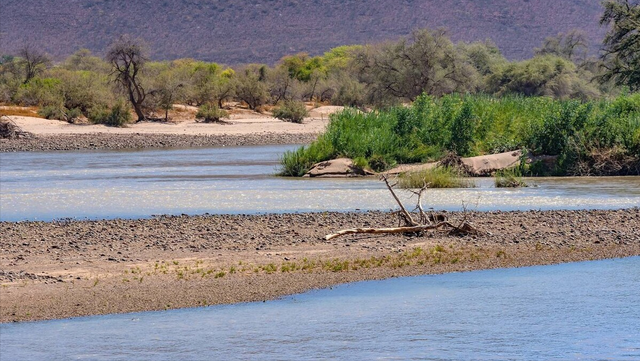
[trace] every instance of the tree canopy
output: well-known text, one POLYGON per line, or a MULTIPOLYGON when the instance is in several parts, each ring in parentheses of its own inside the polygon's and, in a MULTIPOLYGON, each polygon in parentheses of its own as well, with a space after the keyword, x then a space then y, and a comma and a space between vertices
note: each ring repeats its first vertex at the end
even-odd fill
POLYGON ((633 91, 640 90, 640 0, 610 0, 603 3, 605 10, 600 21, 601 25, 611 25, 603 43, 605 52, 603 56, 605 71, 601 78, 606 81, 613 79, 618 85, 627 85, 633 91))

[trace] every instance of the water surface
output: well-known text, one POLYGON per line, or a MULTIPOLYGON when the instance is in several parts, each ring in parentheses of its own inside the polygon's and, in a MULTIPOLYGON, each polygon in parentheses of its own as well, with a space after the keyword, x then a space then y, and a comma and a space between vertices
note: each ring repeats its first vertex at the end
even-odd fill
MULTIPOLYGON (((278 169, 278 159, 284 152, 297 146, 261 146, 257 147, 234 147, 169 150, 45 152, 0 153, 0 220, 10 221, 25 220, 47 220, 70 217, 87 218, 138 218, 161 214, 248 213, 322 211, 387 210, 397 207, 382 183, 375 179, 294 179, 274 176, 278 169)), ((477 188, 461 189, 431 190, 424 204, 438 209, 461 210, 463 200, 471 209, 484 210, 566 209, 607 209, 638 206, 640 202, 640 177, 609 177, 605 178, 544 178, 530 181, 535 187, 516 189, 495 189, 491 179, 476 179, 477 188)))
POLYGON ((558 265, 402 278, 350 284, 289 297, 275 301, 170 311, 101 316, 52 321, 0 325, 0 357, 2 361, 23 360, 365 360, 640 360, 640 257, 621 259, 558 265))

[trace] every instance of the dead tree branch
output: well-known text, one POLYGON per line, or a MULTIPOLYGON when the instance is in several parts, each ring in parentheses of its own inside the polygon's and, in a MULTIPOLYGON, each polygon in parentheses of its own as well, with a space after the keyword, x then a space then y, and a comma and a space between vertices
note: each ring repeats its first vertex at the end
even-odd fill
POLYGON ((427 215, 422 205, 423 196, 429 187, 429 183, 425 183, 421 189, 417 191, 412 191, 417 197, 417 204, 415 210, 419 211, 419 222, 416 222, 397 196, 393 188, 396 185, 390 183, 387 175, 382 175, 381 179, 385 184, 387 188, 400 208, 400 210, 394 213, 399 215, 405 224, 405 226, 378 228, 357 228, 345 229, 325 236, 325 240, 330 240, 344 235, 355 234, 390 234, 407 233, 420 234, 426 231, 444 228, 450 229, 449 234, 459 235, 464 234, 477 234, 480 232, 467 221, 467 216, 466 205, 463 203, 464 212, 464 216, 461 222, 457 226, 447 221, 443 215, 431 214, 427 215))

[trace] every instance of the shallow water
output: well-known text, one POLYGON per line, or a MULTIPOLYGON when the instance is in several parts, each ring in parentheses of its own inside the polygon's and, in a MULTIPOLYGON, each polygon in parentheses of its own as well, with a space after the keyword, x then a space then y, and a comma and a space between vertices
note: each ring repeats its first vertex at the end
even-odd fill
POLYGON ((209 360, 315 360, 325 359, 384 360, 394 359, 412 360, 640 360, 640 257, 621 259, 546 266, 402 278, 350 284, 289 297, 275 301, 170 311, 101 316, 42 322, 0 325, 0 360, 176 360, 180 359, 209 360))
MULTIPOLYGON (((148 217, 157 214, 247 213, 271 212, 380 210, 395 208, 395 204, 382 183, 374 179, 293 179, 273 176, 278 168, 278 160, 283 152, 296 146, 261 146, 167 150, 43 152, 0 153, 0 221, 49 220, 59 218, 131 218, 148 217)), ((436 190, 430 191, 425 203, 437 209, 460 210, 464 200, 471 209, 484 210, 569 209, 607 209, 640 206, 640 177, 609 177, 605 178, 547 178, 531 180, 535 187, 516 189, 495 189, 491 179, 476 179, 477 188, 436 190)))

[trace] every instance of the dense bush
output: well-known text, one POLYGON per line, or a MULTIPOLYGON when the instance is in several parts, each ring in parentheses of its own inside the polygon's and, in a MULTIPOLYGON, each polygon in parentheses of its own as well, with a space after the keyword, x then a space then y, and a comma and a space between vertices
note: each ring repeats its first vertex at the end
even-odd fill
POLYGON ((273 117, 289 122, 298 123, 298 124, 302 123, 304 117, 308 116, 309 114, 304 103, 299 101, 285 101, 284 103, 273 111, 273 117))
POLYGON ((222 118, 227 118, 229 117, 228 113, 224 110, 220 109, 216 104, 205 104, 199 108, 196 114, 196 119, 202 119, 204 123, 220 122, 222 118))
POLYGON ((20 85, 16 93, 13 98, 13 102, 25 106, 38 106, 55 105, 63 103, 63 97, 60 89, 61 83, 60 79, 50 78, 34 78, 28 83, 20 85))
MULTIPOLYGON (((618 156, 606 158, 611 161, 623 159, 626 165, 619 167, 619 174, 634 174, 634 162, 640 162, 640 94, 632 94, 609 100, 583 102, 575 100, 560 101, 549 98, 515 96, 496 98, 489 96, 470 96, 450 95, 439 98, 421 96, 411 106, 393 107, 383 111, 361 112, 350 108, 332 115, 326 133, 310 146, 285 154, 283 162, 290 169, 303 169, 314 163, 341 156, 352 158, 362 157, 373 168, 372 164, 379 164, 378 168, 387 168, 399 163, 423 162, 436 160, 451 149, 463 157, 527 148, 535 155, 558 156, 557 167, 550 171, 557 174, 577 174, 585 164, 596 164, 595 154, 602 155, 604 149, 618 148, 618 156)), ((615 165, 600 168, 616 169, 615 165)))
POLYGON ((39 109, 38 114, 43 117, 47 119, 53 119, 66 121, 70 123, 74 123, 82 116, 82 112, 78 108, 68 109, 63 106, 57 105, 52 105, 48 106, 45 106, 39 109))
POLYGON ((96 107, 89 112, 88 119, 93 123, 98 124, 102 124, 110 126, 122 127, 131 122, 132 118, 132 114, 124 101, 118 101, 111 108, 103 107, 96 107))

